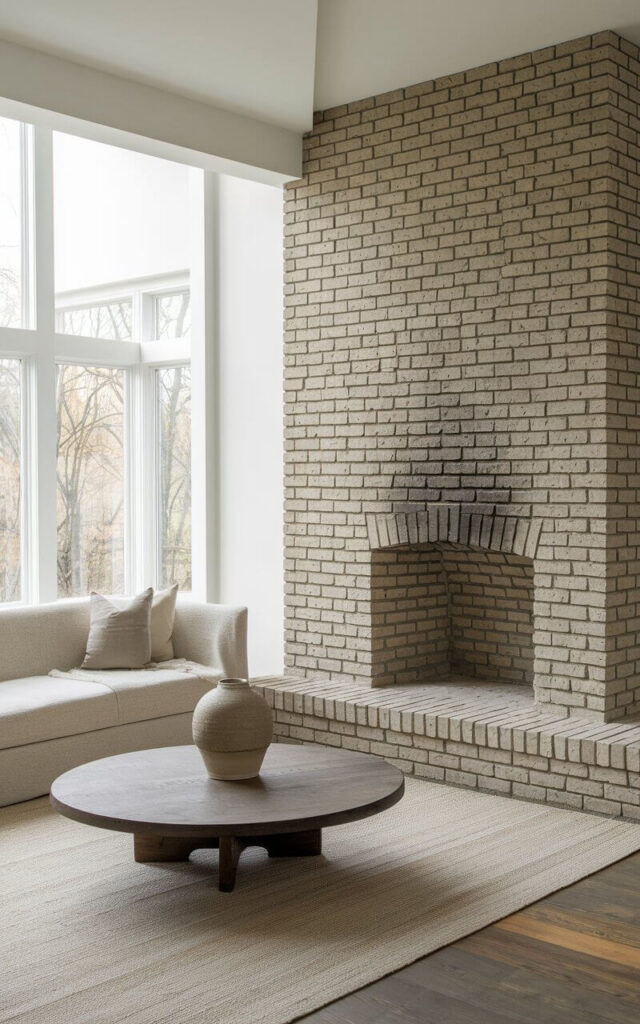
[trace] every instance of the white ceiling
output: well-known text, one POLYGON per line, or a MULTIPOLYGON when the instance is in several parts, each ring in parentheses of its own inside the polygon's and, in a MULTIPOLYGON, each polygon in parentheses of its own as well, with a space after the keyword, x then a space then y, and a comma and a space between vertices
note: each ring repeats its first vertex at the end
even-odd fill
POLYGON ((612 29, 640 45, 640 0, 319 0, 318 32, 314 108, 319 110, 456 72, 605 29, 612 29))
POLYGON ((156 87, 299 132, 307 130, 312 118, 317 0, 0 0, 0 38, 156 87))
POLYGON ((640 45, 640 0, 0 0, 0 38, 256 119, 300 133, 310 128, 313 111, 459 71, 610 27, 640 45))

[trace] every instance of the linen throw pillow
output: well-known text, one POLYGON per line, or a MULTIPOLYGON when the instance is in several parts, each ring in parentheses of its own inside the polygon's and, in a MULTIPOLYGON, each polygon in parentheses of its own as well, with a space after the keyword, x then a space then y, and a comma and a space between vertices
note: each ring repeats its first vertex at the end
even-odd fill
POLYGON ((90 627, 85 658, 81 667, 92 669, 135 669, 143 667, 151 660, 151 634, 150 621, 153 596, 153 589, 149 588, 123 606, 119 607, 102 595, 92 591, 90 601, 90 627))
POLYGON ((178 588, 176 584, 167 589, 155 592, 153 599, 151 611, 151 661, 160 662, 172 659, 174 655, 172 636, 174 627, 175 611, 178 588))

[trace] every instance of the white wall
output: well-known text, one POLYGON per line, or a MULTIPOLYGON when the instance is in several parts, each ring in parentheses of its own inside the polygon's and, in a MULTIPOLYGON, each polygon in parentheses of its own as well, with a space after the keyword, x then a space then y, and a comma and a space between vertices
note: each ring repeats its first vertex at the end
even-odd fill
POLYGON ((280 673, 283 667, 283 437, 282 380, 283 365, 282 308, 282 189, 226 176, 219 180, 219 317, 218 414, 220 477, 218 539, 220 601, 249 606, 249 667, 252 675, 280 673))

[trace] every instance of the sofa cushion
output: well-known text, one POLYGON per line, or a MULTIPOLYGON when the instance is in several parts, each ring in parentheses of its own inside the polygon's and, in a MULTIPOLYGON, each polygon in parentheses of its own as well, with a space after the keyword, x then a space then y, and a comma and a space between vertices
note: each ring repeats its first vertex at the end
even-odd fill
MULTIPOLYGON (((150 662, 160 662, 170 660, 174 658, 173 634, 178 590, 178 585, 176 584, 168 588, 154 592, 151 606, 150 627, 151 648, 150 657, 150 662)), ((108 598, 114 606, 120 609, 127 609, 128 599, 116 596, 108 598)))
POLYGON ((12 747, 77 734, 118 724, 118 707, 115 695, 110 688, 98 683, 68 678, 55 678, 48 676, 36 676, 28 678, 16 679, 0 682, 0 750, 12 747))
POLYGON ((199 699, 215 684, 211 677, 211 669, 203 669, 203 673, 209 673, 208 678, 203 678, 193 672, 179 671, 175 667, 137 670, 110 670, 106 671, 88 670, 85 675, 91 679, 84 685, 101 684, 110 689, 117 703, 118 724, 124 724, 188 712, 192 712, 199 699))
POLYGON ((148 588, 121 606, 93 591, 90 596, 90 627, 83 667, 91 669, 139 669, 150 661, 151 647, 150 618, 154 589, 148 588))
POLYGON ((154 593, 151 611, 150 629, 151 633, 151 660, 155 662, 167 661, 174 658, 174 649, 172 639, 174 627, 176 602, 178 591, 178 585, 176 584, 168 588, 154 593))

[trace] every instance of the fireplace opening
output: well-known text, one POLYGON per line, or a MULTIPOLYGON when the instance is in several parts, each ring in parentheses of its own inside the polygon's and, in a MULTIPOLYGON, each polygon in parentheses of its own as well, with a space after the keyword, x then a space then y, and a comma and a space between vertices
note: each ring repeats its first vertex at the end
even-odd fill
POLYGON ((372 654, 372 683, 378 685, 423 682, 461 677, 494 682, 533 685, 533 560, 527 556, 484 549, 458 543, 437 542, 427 544, 405 545, 372 551, 371 578, 372 654))

